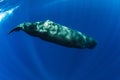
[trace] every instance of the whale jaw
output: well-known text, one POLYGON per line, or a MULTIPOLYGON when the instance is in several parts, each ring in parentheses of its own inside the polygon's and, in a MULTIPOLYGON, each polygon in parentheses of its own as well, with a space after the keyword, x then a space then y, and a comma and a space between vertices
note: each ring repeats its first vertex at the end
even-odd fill
POLYGON ((21 29, 21 27, 17 27, 13 29, 7 34, 9 34, 15 31, 20 31, 21 29))

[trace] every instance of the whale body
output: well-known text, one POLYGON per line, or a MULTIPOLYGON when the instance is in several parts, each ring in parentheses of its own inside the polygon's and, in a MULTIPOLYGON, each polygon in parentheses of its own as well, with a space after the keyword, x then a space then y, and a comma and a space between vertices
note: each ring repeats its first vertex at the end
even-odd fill
POLYGON ((80 32, 81 31, 74 30, 65 26, 59 24, 49 20, 45 20, 47 21, 32 22, 28 22, 19 24, 18 26, 10 31, 9 34, 15 31, 19 31, 21 30, 32 36, 38 37, 42 39, 43 40, 57 44, 67 47, 74 48, 86 49, 85 48, 91 49, 95 48, 96 44, 97 44, 95 40, 93 38, 86 35, 80 32))

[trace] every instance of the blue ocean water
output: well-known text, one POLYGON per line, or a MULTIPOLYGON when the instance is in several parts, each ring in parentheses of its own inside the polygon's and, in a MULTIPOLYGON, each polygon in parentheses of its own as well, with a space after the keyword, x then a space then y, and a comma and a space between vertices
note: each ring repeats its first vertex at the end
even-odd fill
POLYGON ((120 80, 120 0, 0 0, 0 56, 0 80, 120 80), (19 24, 25 22, 29 22, 42 21, 46 20, 48 19, 61 24, 80 31, 92 37, 97 41, 97 45, 96 48, 91 50, 87 49, 82 49, 68 48, 44 41, 38 38, 30 36, 22 31, 13 33, 9 35, 8 34, 9 31, 14 28, 19 24))

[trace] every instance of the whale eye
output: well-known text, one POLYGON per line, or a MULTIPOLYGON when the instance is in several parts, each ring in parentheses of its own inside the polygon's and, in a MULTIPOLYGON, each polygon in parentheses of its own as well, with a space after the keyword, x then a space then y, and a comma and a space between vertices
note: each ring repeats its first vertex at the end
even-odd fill
POLYGON ((27 23, 24 23, 24 29, 23 30, 27 32, 31 32, 35 31, 36 28, 34 24, 29 22, 25 22, 27 23))

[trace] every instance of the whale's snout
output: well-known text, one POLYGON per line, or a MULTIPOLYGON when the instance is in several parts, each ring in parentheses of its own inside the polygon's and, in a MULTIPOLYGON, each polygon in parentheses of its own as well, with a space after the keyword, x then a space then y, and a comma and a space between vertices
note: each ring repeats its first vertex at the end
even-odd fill
POLYGON ((20 31, 21 29, 21 27, 17 27, 13 29, 7 34, 9 34, 15 31, 20 31))

